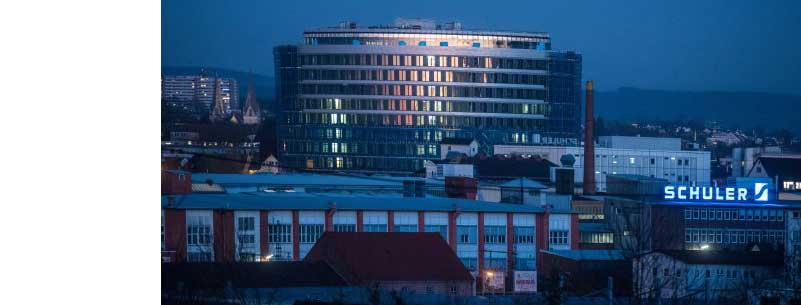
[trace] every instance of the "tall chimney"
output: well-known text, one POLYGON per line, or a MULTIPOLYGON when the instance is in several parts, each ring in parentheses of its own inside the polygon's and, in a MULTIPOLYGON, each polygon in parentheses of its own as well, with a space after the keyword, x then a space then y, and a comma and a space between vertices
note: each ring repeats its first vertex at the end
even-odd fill
POLYGON ((593 127, 594 123, 593 104, 593 82, 588 80, 585 84, 585 124, 584 136, 583 185, 583 193, 587 195, 595 194, 595 176, 594 155, 593 127))

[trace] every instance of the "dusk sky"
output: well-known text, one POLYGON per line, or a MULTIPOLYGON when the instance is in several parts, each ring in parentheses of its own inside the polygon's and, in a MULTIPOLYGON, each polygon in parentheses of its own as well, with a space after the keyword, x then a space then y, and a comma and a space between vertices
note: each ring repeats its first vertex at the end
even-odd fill
POLYGON ((391 24, 396 17, 435 19, 439 22, 460 21, 468 29, 490 29, 550 32, 554 50, 577 50, 584 55, 583 79, 593 79, 600 90, 613 90, 625 86, 653 89, 698 91, 752 91, 801 95, 796 91, 801 78, 801 1, 726 1, 716 0, 694 1, 475 1, 427 1, 407 0, 386 2, 365 0, 351 1, 276 1, 254 0, 211 1, 201 0, 164 0, 162 4, 162 66, 198 66, 233 69, 273 76, 272 46, 280 44, 301 42, 303 29, 335 25, 342 20, 352 20, 362 25, 391 24))

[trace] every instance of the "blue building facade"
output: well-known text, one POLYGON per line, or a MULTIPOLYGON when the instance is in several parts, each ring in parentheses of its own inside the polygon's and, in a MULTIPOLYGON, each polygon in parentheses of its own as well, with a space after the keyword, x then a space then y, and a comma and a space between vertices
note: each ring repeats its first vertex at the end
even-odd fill
POLYGON ((439 159, 439 142, 445 138, 475 138, 483 151, 491 155, 493 144, 577 145, 580 132, 581 106, 581 55, 574 52, 552 52, 549 34, 466 30, 414 24, 399 24, 387 27, 357 28, 354 23, 339 27, 305 31, 303 44, 279 46, 274 49, 277 85, 279 160, 290 168, 316 170, 409 173, 422 169, 424 160, 439 159))

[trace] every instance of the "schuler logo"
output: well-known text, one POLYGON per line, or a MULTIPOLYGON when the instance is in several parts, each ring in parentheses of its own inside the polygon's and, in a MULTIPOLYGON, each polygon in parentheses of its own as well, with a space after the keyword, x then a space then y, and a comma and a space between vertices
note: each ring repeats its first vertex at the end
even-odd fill
POLYGON ((755 183, 754 188, 754 200, 757 201, 768 201, 768 184, 766 183, 755 183))

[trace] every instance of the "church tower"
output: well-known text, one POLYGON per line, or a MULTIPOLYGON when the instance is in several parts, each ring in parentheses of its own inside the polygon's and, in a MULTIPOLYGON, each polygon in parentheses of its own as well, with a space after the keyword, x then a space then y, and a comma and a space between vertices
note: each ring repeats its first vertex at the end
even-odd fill
POLYGON ((260 107, 258 101, 256 97, 254 86, 251 81, 248 85, 248 91, 246 100, 243 111, 243 123, 246 125, 257 125, 261 123, 261 114, 260 107))
POLYGON ((211 122, 221 122, 225 121, 228 117, 227 108, 228 110, 228 101, 225 97, 223 93, 223 84, 221 78, 217 78, 215 83, 214 105, 209 118, 211 122))

